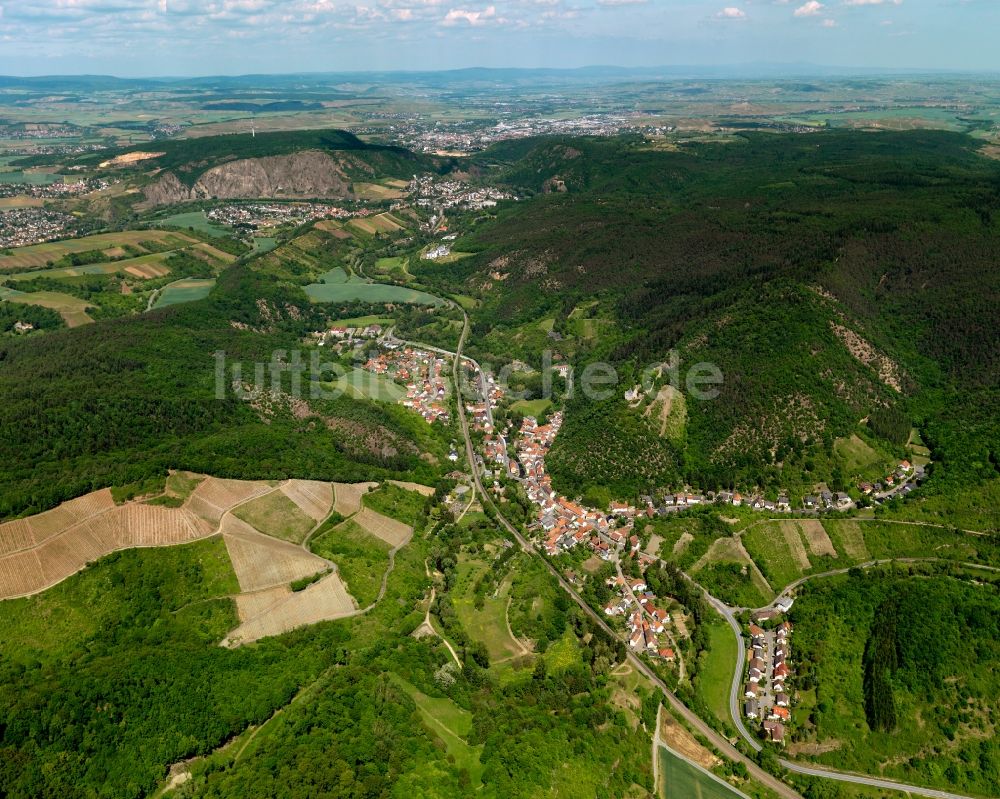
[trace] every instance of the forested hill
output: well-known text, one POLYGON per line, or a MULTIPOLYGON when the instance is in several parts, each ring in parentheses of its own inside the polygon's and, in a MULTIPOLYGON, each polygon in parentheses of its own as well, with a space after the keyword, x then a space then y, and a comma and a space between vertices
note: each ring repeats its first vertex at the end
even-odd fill
MULTIPOLYGON (((239 265, 224 272, 211 296, 205 300, 36 337, 3 339, 0 353, 0 518, 44 510, 72 497, 105 486, 126 486, 164 476, 168 468, 184 468, 220 476, 272 479, 291 477, 353 481, 389 476, 435 478, 446 453, 445 444, 420 421, 400 407, 344 397, 331 400, 268 400, 265 392, 258 402, 239 400, 228 390, 225 399, 215 399, 215 352, 227 354, 226 386, 233 379, 232 364, 243 363, 242 382, 252 388, 255 382, 253 363, 268 363, 274 351, 296 349, 305 333, 321 323, 300 289, 239 265)), ((283 390, 292 388, 285 373, 283 390)))
MULTIPOLYGON (((609 356, 619 365, 656 363, 675 347, 689 363, 708 359, 721 365, 727 378, 719 401, 687 404, 688 421, 659 475, 635 474, 626 463, 613 462, 603 474, 588 476, 626 490, 687 478, 706 488, 736 480, 774 484, 789 480, 829 477, 817 464, 834 439, 849 433, 874 410, 888 410, 922 429, 935 450, 938 476, 964 482, 996 477, 1000 445, 995 418, 1000 354, 996 315, 1000 302, 1000 163, 981 156, 974 138, 939 132, 877 133, 825 131, 807 135, 740 134, 725 142, 670 144, 632 138, 549 139, 501 145, 478 159, 496 175, 536 197, 505 209, 457 247, 477 254, 447 268, 423 265, 424 276, 483 300, 474 320, 503 356, 533 357, 516 349, 517 331, 551 317, 563 353, 574 357, 609 356), (597 316, 588 336, 580 334, 579 315, 597 316)), ((579 400, 570 409, 563 438, 574 452, 554 450, 557 478, 567 490, 583 488, 589 478, 571 465, 589 444, 602 453, 624 415, 621 402, 599 407, 579 400)))

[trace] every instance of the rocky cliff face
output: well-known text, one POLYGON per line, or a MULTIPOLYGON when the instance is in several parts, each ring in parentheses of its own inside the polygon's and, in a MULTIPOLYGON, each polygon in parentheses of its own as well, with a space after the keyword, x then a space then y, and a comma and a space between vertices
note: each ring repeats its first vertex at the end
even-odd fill
POLYGON ((362 160, 348 154, 339 154, 335 157, 320 151, 305 151, 296 154, 238 160, 212 168, 204 173, 191 188, 185 186, 172 172, 167 172, 144 190, 147 202, 152 205, 165 205, 193 199, 307 198, 352 199, 349 178, 345 170, 374 172, 362 160))

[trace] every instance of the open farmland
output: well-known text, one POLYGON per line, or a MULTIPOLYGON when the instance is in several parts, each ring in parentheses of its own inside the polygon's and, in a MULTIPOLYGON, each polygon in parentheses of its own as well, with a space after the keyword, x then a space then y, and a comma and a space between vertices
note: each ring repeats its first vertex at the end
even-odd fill
POLYGON ((301 509, 283 491, 277 490, 255 499, 234 509, 232 514, 261 532, 279 539, 297 544, 301 543, 315 525, 315 521, 301 509))
POLYGON ((746 795, 727 784, 719 778, 707 771, 691 764, 676 755, 665 747, 661 745, 658 755, 660 759, 659 766, 660 783, 657 787, 658 795, 664 799, 737 799, 741 797, 747 799, 746 795))
POLYGON ((216 283, 215 279, 184 278, 171 283, 163 289, 152 307, 159 308, 206 298, 216 283))
POLYGON ((814 556, 836 558, 838 554, 822 523, 817 520, 801 520, 796 523, 809 548, 810 553, 814 556))
POLYGON ((30 292, 23 292, 12 289, 0 288, 0 301, 6 301, 19 304, 34 305, 52 309, 60 315, 69 327, 76 327, 93 322, 90 316, 85 312, 92 307, 87 301, 59 292, 50 291, 30 292))
POLYGON ((131 503, 118 507, 107 507, 111 494, 105 490, 85 498, 87 505, 77 500, 40 515, 0 525, 0 551, 7 553, 0 560, 0 599, 36 593, 60 582, 99 558, 117 550, 136 547, 163 546, 188 542, 211 534, 212 530, 188 510, 131 503))
POLYGON ((327 562, 295 545, 266 536, 232 515, 227 515, 222 522, 221 530, 242 591, 249 592, 286 584, 311 576, 328 568, 327 562))
POLYGON ((794 522, 769 522, 755 526, 742 537, 745 547, 771 585, 777 590, 799 578, 809 566, 809 561, 797 529, 793 528, 794 537, 781 525, 794 524, 794 522), (789 543, 790 540, 798 546, 793 550, 789 543))
POLYGON ((127 245, 142 248, 142 242, 154 242, 161 249, 178 249, 192 244, 195 240, 179 232, 156 230, 130 230, 111 233, 98 234, 79 238, 49 242, 16 249, 11 255, 0 256, 0 271, 7 269, 38 267, 45 267, 65 256, 75 253, 94 251, 106 252, 127 245))
POLYGON ((853 560, 860 562, 870 560, 870 554, 865 544, 864 536, 860 526, 856 521, 844 520, 830 520, 823 522, 823 526, 838 550, 853 560))
POLYGON ((200 483, 191 495, 188 506, 193 512, 213 525, 217 525, 226 511, 246 502, 255 497, 272 490, 272 486, 263 481, 248 481, 209 477, 200 483))
POLYGON ((405 227, 399 219, 388 213, 383 213, 371 217, 357 218, 351 219, 348 225, 361 232, 368 235, 374 235, 377 233, 390 233, 405 229, 405 227))
POLYGON ((355 522, 363 529, 395 548, 402 546, 409 540, 413 533, 412 527, 376 512, 368 508, 363 508, 354 518, 355 522))
POLYGON ((335 500, 334 509, 340 515, 346 517, 352 515, 360 510, 362 496, 379 484, 372 482, 365 483, 333 483, 335 500))
MULTIPOLYGON (((373 183, 355 183, 352 188, 352 193, 360 199, 369 200, 384 200, 399 199, 405 196, 405 192, 398 187, 373 183)), ((403 189, 407 188, 404 183, 403 189)))
POLYGON ((223 640, 222 646, 232 647, 289 631, 302 626, 349 616, 357 611, 357 605, 347 591, 339 575, 335 571, 302 591, 294 592, 270 605, 258 615, 242 623, 223 640))
POLYGON ((304 513, 317 523, 329 516, 333 503, 333 488, 330 483, 318 481, 300 480, 290 480, 281 486, 282 493, 286 496, 304 513))

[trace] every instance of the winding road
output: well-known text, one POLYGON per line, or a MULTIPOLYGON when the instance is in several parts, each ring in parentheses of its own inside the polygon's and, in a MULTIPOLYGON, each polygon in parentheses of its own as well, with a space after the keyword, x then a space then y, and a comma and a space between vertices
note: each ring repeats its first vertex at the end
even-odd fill
MULTIPOLYGON (((692 727, 707 738, 716 749, 730 759, 744 764, 753 778, 785 799, 801 799, 801 795, 790 786, 759 767, 756 762, 735 748, 731 742, 711 727, 685 705, 656 673, 624 643, 628 662, 640 673, 661 690, 673 709, 692 727)), ((548 560, 544 558, 504 516, 483 487, 463 402, 456 403, 467 456, 475 485, 484 506, 489 505, 497 521, 514 539, 524 552, 538 558, 584 613, 612 638, 622 641, 621 636, 609 626, 601 616, 591 608, 548 560)), ((790 772, 826 779, 894 790, 931 799, 971 799, 963 795, 864 775, 807 765, 780 758, 779 763, 790 772)), ((741 736, 756 751, 761 751, 761 745, 748 731, 742 721, 738 700, 746 653, 742 635, 734 610, 712 596, 699 585, 707 600, 728 622, 737 638, 738 653, 730 697, 730 714, 741 736)), ((456 386, 461 385, 459 372, 461 361, 466 360, 474 365, 485 387, 485 377, 477 363, 461 355, 470 328, 468 315, 463 308, 463 327, 455 353, 414 342, 408 343, 452 357, 452 376, 456 386)), ((828 576, 849 570, 845 569, 811 576, 828 576)), ((801 580, 784 588, 782 594, 805 581, 801 580)), ((863 566, 877 565, 877 560, 863 566)))

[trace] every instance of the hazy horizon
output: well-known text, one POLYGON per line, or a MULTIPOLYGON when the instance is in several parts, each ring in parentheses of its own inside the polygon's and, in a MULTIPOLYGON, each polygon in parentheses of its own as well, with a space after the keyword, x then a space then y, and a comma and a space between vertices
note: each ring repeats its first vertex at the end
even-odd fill
POLYGON ((11 75, 58 75, 101 74, 132 77, 452 70, 470 68, 576 68, 599 64, 654 68, 674 64, 690 68, 760 64, 814 65, 825 70, 1000 72, 1000 48, 995 48, 995 31, 1000 29, 1000 4, 984 0, 581 0, 371 0, 367 4, 317 0, 25 0, 15 3, 0 0, 0 73, 11 75))

